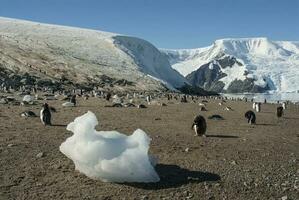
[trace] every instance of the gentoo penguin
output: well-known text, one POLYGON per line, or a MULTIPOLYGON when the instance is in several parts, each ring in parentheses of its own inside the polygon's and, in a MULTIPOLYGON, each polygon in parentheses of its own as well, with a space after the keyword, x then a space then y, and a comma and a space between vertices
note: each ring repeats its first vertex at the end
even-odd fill
POLYGON ((40 117, 41 121, 45 126, 47 125, 51 125, 51 114, 50 109, 47 103, 44 103, 43 107, 40 112, 40 117))
POLYGON ((245 118, 247 119, 249 124, 255 124, 256 122, 256 117, 254 112, 252 111, 247 111, 245 114, 245 118))
POLYGON ((205 135, 207 127, 206 121, 204 117, 200 115, 197 115, 194 119, 193 123, 191 128, 195 131, 195 136, 201 136, 205 137, 207 135, 205 135))
POLYGON ((282 106, 278 106, 277 109, 277 110, 276 114, 278 118, 282 117, 283 113, 283 107, 282 106))

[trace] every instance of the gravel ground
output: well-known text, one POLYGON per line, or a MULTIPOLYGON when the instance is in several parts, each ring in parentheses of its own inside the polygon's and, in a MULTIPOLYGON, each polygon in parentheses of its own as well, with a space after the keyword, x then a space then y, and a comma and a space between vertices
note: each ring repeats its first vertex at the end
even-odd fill
POLYGON ((91 98, 88 100, 78 99, 79 106, 74 108, 62 108, 62 101, 47 101, 50 105, 55 107, 58 112, 53 114, 53 126, 45 127, 41 124, 39 118, 24 118, 20 116, 21 112, 28 109, 39 113, 42 101, 37 105, 24 106, 0 105, 0 199, 149 199, 256 199, 299 199, 299 110, 291 106, 287 109, 283 118, 278 120, 275 115, 276 104, 262 104, 262 112, 257 113, 257 125, 248 125, 243 114, 252 107, 251 103, 229 101, 223 106, 219 105, 220 100, 210 100, 206 107, 209 111, 200 113, 208 120, 207 138, 195 137, 191 127, 194 116, 200 112, 198 103, 187 103, 169 102, 164 99, 160 99, 168 106, 149 105, 147 109, 129 108, 112 108, 104 107, 107 103, 100 99, 91 98), (100 121, 97 130, 116 130, 130 135, 135 129, 141 128, 153 138, 149 152, 159 157, 159 164, 155 167, 161 179, 160 183, 144 184, 131 183, 126 184, 106 183, 96 180, 92 180, 74 170, 74 163, 58 151, 60 144, 72 134, 66 130, 65 126, 75 118, 89 110, 94 112, 100 121), (210 114, 221 114, 225 120, 218 121, 207 119, 210 114), (234 111, 225 111, 224 106, 230 106, 234 111))

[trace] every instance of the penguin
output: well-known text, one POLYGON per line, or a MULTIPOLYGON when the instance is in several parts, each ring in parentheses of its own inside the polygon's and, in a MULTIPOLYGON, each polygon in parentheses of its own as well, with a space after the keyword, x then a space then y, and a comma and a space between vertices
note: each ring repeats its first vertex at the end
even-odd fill
POLYGON ((203 105, 201 108, 200 106, 200 111, 207 111, 207 110, 203 105))
POLYGON ((136 107, 141 108, 147 108, 144 104, 140 104, 136 107))
POLYGON ((70 102, 74 104, 75 107, 76 105, 76 95, 73 95, 70 100, 70 102))
POLYGON ((50 109, 47 103, 44 103, 43 107, 40 112, 40 117, 41 121, 45 126, 47 125, 51 125, 51 114, 50 109))
POLYGON ((283 102, 282 105, 282 106, 285 111, 287 107, 286 102, 283 102))
POLYGON ((21 113, 21 116, 24 117, 37 117, 37 115, 32 111, 25 111, 21 113))
POLYGON ((256 103, 255 108, 257 112, 261 112, 261 103, 259 102, 260 103, 256 103))
POLYGON ((247 111, 245 114, 245 118, 247 119, 249 124, 255 124, 256 122, 256 117, 254 112, 252 111, 247 111))
POLYGON ((151 96, 149 94, 146 98, 147 103, 149 104, 151 101, 151 96))
POLYGON ((277 109, 277 110, 276 114, 278 118, 282 117, 284 108, 282 106, 278 106, 277 109))
POLYGON ((227 108, 226 106, 224 110, 229 111, 233 111, 233 109, 231 107, 227 106, 227 108))
POLYGON ((254 102, 252 106, 253 109, 256 109, 256 102, 254 102))
POLYGON ((207 126, 206 121, 204 117, 200 115, 197 115, 194 119, 193 123, 191 128, 195 131, 195 136, 201 136, 206 137, 205 133, 206 133, 207 126))
POLYGON ((108 92, 105 98, 106 101, 109 101, 111 97, 111 93, 108 92))
POLYGON ((183 95, 183 97, 181 97, 181 103, 187 103, 187 99, 186 95, 183 95))

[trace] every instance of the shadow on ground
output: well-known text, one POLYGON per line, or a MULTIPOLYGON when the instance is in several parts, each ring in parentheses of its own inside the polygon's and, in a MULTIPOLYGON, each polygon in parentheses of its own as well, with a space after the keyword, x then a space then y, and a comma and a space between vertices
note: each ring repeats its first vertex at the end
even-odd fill
POLYGON ((230 135, 206 135, 206 137, 215 138, 240 138, 238 136, 230 135))
POLYGON ((52 126, 61 127, 67 127, 67 125, 61 124, 52 124, 52 126))
POLYGON ((255 125, 266 126, 277 126, 277 124, 270 124, 262 123, 258 123, 255 125))
POLYGON ((155 190, 171 188, 176 188, 189 183, 199 183, 209 181, 218 181, 221 179, 219 175, 213 173, 196 171, 191 171, 187 169, 184 169, 176 165, 172 165, 158 164, 155 168, 160 177, 160 182, 154 183, 126 183, 126 185, 130 186, 144 189, 149 190, 155 190))

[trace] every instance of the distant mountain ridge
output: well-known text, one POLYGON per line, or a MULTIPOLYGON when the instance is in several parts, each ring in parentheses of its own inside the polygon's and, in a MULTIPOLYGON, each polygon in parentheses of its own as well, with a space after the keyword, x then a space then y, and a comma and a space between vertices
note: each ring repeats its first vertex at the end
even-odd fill
POLYGON ((175 50, 160 49, 167 56, 173 68, 175 69, 187 78, 191 84, 201 87, 208 90, 220 92, 263 92, 267 91, 286 92, 295 92, 299 90, 299 42, 295 41, 272 41, 266 38, 232 38, 226 39, 216 40, 212 45, 204 48, 175 50))
MULTIPOLYGON (((13 73, 13 75, 26 73, 26 77, 29 74, 40 79, 49 79, 50 81, 57 82, 63 80, 73 84, 94 84, 121 90, 125 89, 159 91, 167 89, 176 89, 184 86, 189 83, 183 76, 176 71, 172 69, 166 56, 150 43, 141 39, 124 35, 93 30, 54 25, 0 17, 0 67, 6 70, 5 78, 0 79, 0 84, 9 82, 7 73, 13 73), (114 82, 123 84, 113 84, 114 82)), ((17 80, 23 77, 16 77, 17 80)))

